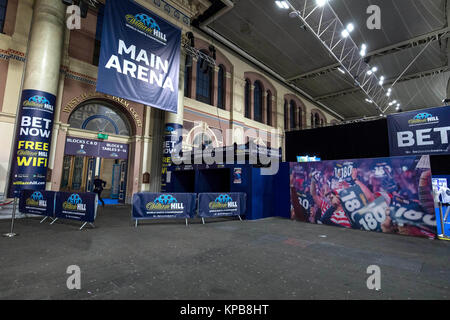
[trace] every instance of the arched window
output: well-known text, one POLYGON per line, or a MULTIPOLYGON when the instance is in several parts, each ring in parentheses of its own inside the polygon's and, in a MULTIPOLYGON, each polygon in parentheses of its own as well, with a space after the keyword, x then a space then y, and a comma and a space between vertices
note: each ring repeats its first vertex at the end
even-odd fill
POLYGON ((266 117, 267 121, 267 125, 272 126, 272 95, 269 89, 267 92, 267 113, 266 117))
POLYGON ((255 121, 262 122, 262 107, 263 99, 262 95, 263 91, 262 90, 262 86, 260 82, 256 81, 254 84, 254 119, 255 121))
POLYGON ((206 147, 212 144, 213 142, 211 136, 206 133, 199 133, 194 137, 193 142, 194 147, 198 148, 202 148, 204 146, 206 147))
POLYGON ((192 64, 192 57, 188 55, 187 54, 185 62, 184 81, 184 96, 186 97, 190 97, 191 80, 192 64))
POLYGON ((247 118, 251 118, 251 112, 250 99, 251 89, 250 87, 251 85, 249 80, 246 80, 245 87, 245 117, 247 118))
POLYGON ((197 66, 196 93, 196 100, 205 103, 212 105, 211 100, 212 94, 211 96, 212 80, 213 76, 212 75, 212 69, 206 60, 200 59, 197 66))
POLYGON ((108 133, 118 135, 131 136, 131 131, 128 119, 120 112, 113 107, 103 102, 91 102, 93 103, 86 104, 79 107, 69 116, 69 127, 91 131, 108 133))
POLYGON ((298 124, 300 129, 304 128, 303 127, 303 111, 299 106, 298 111, 298 124))
POLYGON ((295 115, 296 105, 295 101, 291 100, 290 103, 290 127, 291 129, 295 129, 296 127, 296 120, 295 115))
POLYGON ((320 126, 320 117, 318 113, 317 112, 314 116, 314 125, 316 128, 320 126))
POLYGON ((218 90, 217 94, 218 100, 218 104, 217 106, 222 109, 225 109, 225 76, 226 74, 225 69, 223 65, 221 65, 219 66, 218 75, 218 85, 217 90, 218 90))
POLYGON ((288 104, 287 100, 284 100, 284 124, 285 130, 286 130, 290 129, 287 127, 289 126, 288 117, 289 113, 288 112, 288 104))

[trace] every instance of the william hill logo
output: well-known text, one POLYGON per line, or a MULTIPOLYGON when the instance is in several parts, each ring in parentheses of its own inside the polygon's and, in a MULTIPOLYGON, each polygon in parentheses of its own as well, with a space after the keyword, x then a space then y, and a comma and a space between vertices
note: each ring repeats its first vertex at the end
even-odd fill
POLYGON ((44 198, 42 194, 43 193, 36 191, 38 192, 34 192, 27 200, 26 198, 26 205, 28 206, 41 207, 45 207, 47 206, 47 202, 44 198))
POLYGON ((440 118, 429 113, 419 113, 412 119, 407 122, 410 124, 417 124, 434 123, 438 123, 440 118))
POLYGON ((141 31, 160 41, 162 41, 164 44, 167 43, 167 39, 166 34, 162 33, 159 26, 153 18, 143 13, 140 13, 135 15, 129 14, 125 16, 127 23, 135 28, 139 31, 141 31))
POLYGON ((184 210, 184 205, 183 203, 179 203, 178 200, 171 195, 161 195, 152 202, 147 203, 146 208, 148 210, 168 210, 166 211, 173 210, 184 210))
POLYGON ((83 204, 83 202, 81 198, 78 194, 72 194, 63 204, 63 209, 67 210, 76 211, 86 211, 86 204, 83 204))
POLYGON ((215 201, 209 203, 209 208, 212 209, 219 209, 236 208, 238 207, 237 202, 233 201, 233 200, 229 195, 225 194, 223 195, 221 195, 215 199, 215 201))
POLYGON ((23 106, 26 107, 32 107, 53 111, 54 108, 53 107, 50 103, 45 97, 36 95, 23 102, 23 106))

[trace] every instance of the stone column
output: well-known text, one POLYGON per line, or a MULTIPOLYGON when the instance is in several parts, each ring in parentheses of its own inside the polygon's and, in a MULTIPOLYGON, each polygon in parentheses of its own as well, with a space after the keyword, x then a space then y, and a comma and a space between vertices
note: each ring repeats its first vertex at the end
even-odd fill
MULTIPOLYGON (((190 89, 190 98, 195 100, 196 98, 196 89, 197 71, 197 66, 198 68, 197 60, 196 58, 192 58, 191 77, 191 82, 189 87, 190 89)), ((183 84, 184 82, 184 76, 183 78, 183 84)), ((182 70, 184 71, 184 67, 182 70)), ((184 87, 183 85, 183 89, 184 91, 184 87)), ((182 61, 184 60, 179 60, 182 61)))
POLYGON ((36 0, 33 16, 33 23, 31 27, 31 38, 30 40, 23 89, 32 89, 47 92, 56 95, 58 90, 60 67, 64 39, 66 6, 59 0, 36 0))
POLYGON ((51 133, 53 129, 54 116, 56 105, 56 97, 58 92, 61 60, 64 40, 66 6, 59 0, 36 0, 33 9, 33 18, 30 33, 30 39, 28 45, 26 66, 16 126, 15 141, 11 164, 11 187, 8 193, 10 197, 25 188, 37 190, 44 190, 51 149, 51 133), (18 158, 22 159, 22 163, 17 162, 18 158), (30 147, 26 142, 30 143, 30 147))
MULTIPOLYGON (((178 102, 178 108, 177 113, 166 112, 164 133, 163 160, 161 182, 161 191, 165 193, 167 167, 172 164, 172 160, 171 153, 175 150, 181 151, 182 147, 182 138, 184 111, 184 80, 185 56, 182 52, 180 59, 180 72, 179 79, 178 102)), ((196 62, 193 60, 192 73, 193 78, 196 77, 196 62)), ((194 81, 192 81, 192 87, 195 88, 194 81)))
POLYGON ((216 107, 218 106, 218 80, 219 82, 218 76, 219 72, 219 68, 220 67, 217 66, 213 67, 212 78, 213 76, 211 90, 212 90, 211 95, 212 99, 212 105, 216 107))
POLYGON ((250 107, 250 118, 253 119, 254 119, 254 92, 255 86, 251 84, 250 87, 250 107))
POLYGON ((263 124, 267 124, 267 91, 264 90, 262 94, 262 102, 261 106, 262 110, 262 116, 261 120, 263 124))

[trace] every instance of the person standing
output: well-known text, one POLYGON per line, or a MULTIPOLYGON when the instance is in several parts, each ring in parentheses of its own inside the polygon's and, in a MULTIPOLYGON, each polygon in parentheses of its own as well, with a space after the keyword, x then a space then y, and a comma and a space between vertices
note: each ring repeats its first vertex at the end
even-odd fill
POLYGON ((103 208, 105 205, 105 204, 102 198, 101 199, 101 194, 103 190, 106 185, 106 182, 103 180, 98 177, 100 176, 96 176, 94 180, 94 191, 92 191, 98 195, 98 199, 102 204, 103 208))

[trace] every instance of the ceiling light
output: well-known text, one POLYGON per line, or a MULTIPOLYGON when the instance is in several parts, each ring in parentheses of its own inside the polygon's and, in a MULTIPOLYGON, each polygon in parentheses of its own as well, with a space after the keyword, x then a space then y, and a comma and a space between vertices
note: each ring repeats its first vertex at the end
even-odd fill
POLYGON ((275 1, 275 2, 280 9, 289 9, 289 5, 285 2, 287 1, 275 1))
POLYGON ((378 70, 378 68, 376 67, 374 67, 371 69, 373 73, 377 72, 378 70))
POLYGON ((296 18, 300 16, 300 11, 296 10, 291 12, 290 11, 289 16, 291 18, 296 18))
POLYGON ((316 0, 316 5, 320 7, 322 7, 329 1, 327 0, 316 0))
POLYGON ((338 67, 337 70, 341 72, 343 74, 345 74, 345 71, 338 67))
POLYGON ((372 75, 373 73, 373 71, 372 70, 368 70, 367 73, 367 75, 372 75))
POLYGON ((351 23, 349 23, 346 28, 346 29, 350 34, 354 29, 354 25, 351 23))
POLYGON ((362 44, 360 51, 360 55, 363 57, 366 56, 367 52, 367 48, 366 44, 362 44))
POLYGON ((346 29, 342 31, 341 35, 343 38, 347 38, 349 35, 349 33, 346 29))

